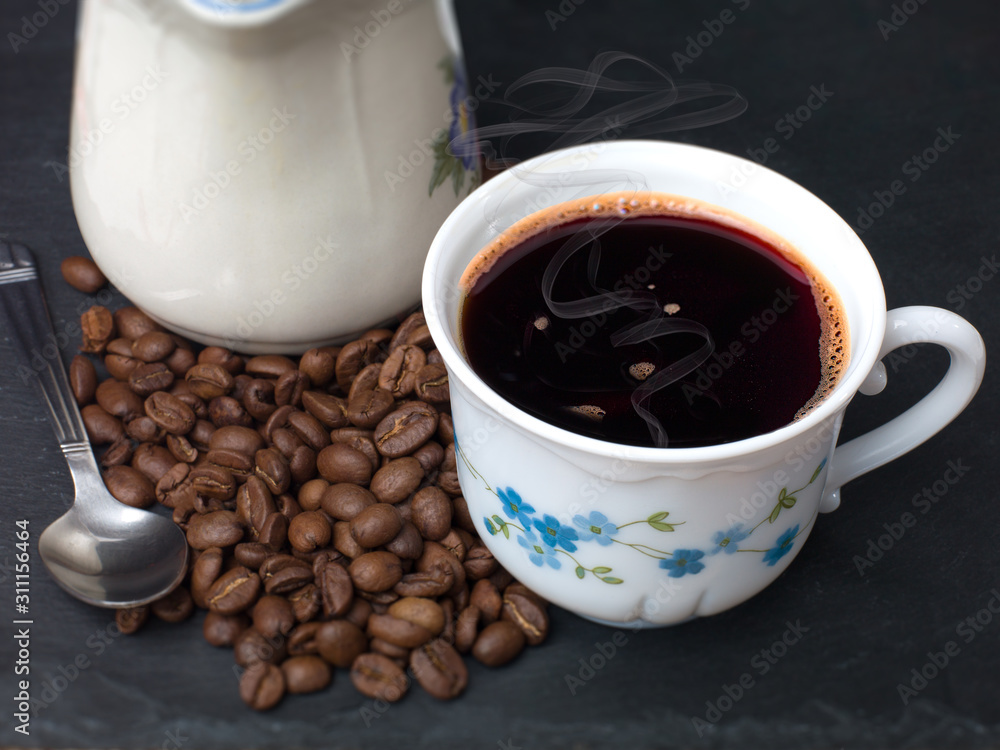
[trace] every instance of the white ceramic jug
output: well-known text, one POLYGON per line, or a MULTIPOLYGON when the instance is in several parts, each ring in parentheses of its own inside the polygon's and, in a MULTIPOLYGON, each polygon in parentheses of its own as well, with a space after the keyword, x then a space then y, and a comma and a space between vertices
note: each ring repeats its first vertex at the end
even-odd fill
POLYGON ((161 323, 193 339, 251 353, 292 352, 344 340, 403 313, 418 304, 421 268, 431 239, 447 215, 480 180, 473 149, 446 149, 451 139, 470 129, 475 100, 467 98, 457 28, 445 0, 274 0, 82 0, 69 161, 74 206, 84 240, 99 266, 130 300, 161 323))

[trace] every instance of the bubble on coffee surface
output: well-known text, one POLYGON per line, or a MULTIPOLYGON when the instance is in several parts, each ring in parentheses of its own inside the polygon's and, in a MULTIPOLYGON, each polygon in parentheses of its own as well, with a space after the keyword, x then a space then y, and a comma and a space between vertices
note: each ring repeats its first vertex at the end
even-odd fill
MULTIPOLYGON (((506 258, 507 252, 543 235, 554 234, 567 225, 576 224, 582 228, 568 237, 545 268, 540 284, 546 313, 536 315, 523 333, 523 344, 514 356, 520 357, 531 351, 532 342, 540 334, 552 335, 553 324, 580 321, 581 330, 595 318, 629 308, 637 319, 609 335, 612 348, 647 344, 659 349, 660 341, 683 333, 689 341, 700 341, 693 349, 669 362, 632 362, 623 368, 634 384, 629 399, 632 411, 645 422, 654 447, 668 446, 667 429, 649 406, 659 392, 710 365, 713 355, 719 356, 710 331, 698 322, 677 316, 681 309, 677 293, 658 299, 656 283, 633 284, 625 293, 617 287, 603 288, 596 282, 602 262, 601 235, 632 217, 676 217, 716 225, 750 237, 769 248, 808 279, 820 321, 819 351, 824 355, 817 389, 789 421, 797 420, 816 407, 835 386, 846 366, 848 346, 847 331, 835 293, 820 273, 784 240, 760 224, 719 207, 689 198, 660 193, 634 192, 589 197, 558 205, 526 217, 501 234, 472 260, 462 276, 460 287, 466 301, 479 280, 500 264, 498 273, 518 260, 506 258), (587 288, 577 290, 581 297, 568 301, 552 293, 561 270, 571 260, 585 269, 587 288)), ((575 386, 565 388, 551 380, 544 384, 571 396, 575 386)), ((579 406, 561 407, 565 413, 580 415, 579 406)), ((595 404, 586 407, 602 410, 601 420, 610 412, 595 404)), ((585 337, 578 351, 587 351, 588 343, 585 337)))

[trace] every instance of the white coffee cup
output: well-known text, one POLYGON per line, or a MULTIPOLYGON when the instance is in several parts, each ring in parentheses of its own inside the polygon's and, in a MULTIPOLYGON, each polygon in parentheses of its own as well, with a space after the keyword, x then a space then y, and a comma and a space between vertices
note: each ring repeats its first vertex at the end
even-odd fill
POLYGON ((883 287, 873 261, 859 238, 830 207, 799 185, 760 165, 725 153, 689 145, 647 141, 624 141, 578 146, 533 158, 487 182, 458 206, 435 236, 423 272, 423 303, 427 323, 449 373, 459 478, 471 515, 489 549, 513 575, 548 600, 598 622, 658 626, 721 612, 746 600, 776 579, 800 550, 820 513, 837 508, 843 484, 917 447, 954 419, 972 399, 984 375, 985 351, 981 337, 965 320, 945 309, 909 306, 886 312, 883 287), (462 297, 458 280, 480 250, 517 221, 542 208, 588 196, 628 189, 647 190, 684 196, 750 219, 785 239, 829 280, 840 296, 849 331, 850 363, 834 389, 811 413, 775 431, 731 443, 695 448, 650 448, 621 445, 575 434, 540 420, 505 401, 475 374, 461 352, 459 319, 462 297), (952 363, 942 382, 917 404, 884 425, 842 446, 835 447, 845 409, 856 393, 877 394, 887 381, 881 359, 893 350, 920 341, 947 347, 952 363), (744 176, 736 189, 733 174, 744 176))

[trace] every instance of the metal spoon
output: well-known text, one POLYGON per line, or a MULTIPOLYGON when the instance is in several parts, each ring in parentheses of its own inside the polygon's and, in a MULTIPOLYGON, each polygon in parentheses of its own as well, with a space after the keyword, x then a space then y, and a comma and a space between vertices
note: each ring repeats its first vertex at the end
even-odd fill
POLYGON ((169 518, 128 506, 113 498, 103 484, 79 411, 59 355, 46 353, 57 342, 46 308, 33 257, 27 247, 0 243, 0 317, 30 377, 43 403, 48 407, 52 424, 74 480, 76 492, 74 506, 44 530, 37 542, 42 560, 61 587, 80 600, 97 606, 118 608, 150 602, 171 591, 184 578, 188 549, 184 533, 169 518))

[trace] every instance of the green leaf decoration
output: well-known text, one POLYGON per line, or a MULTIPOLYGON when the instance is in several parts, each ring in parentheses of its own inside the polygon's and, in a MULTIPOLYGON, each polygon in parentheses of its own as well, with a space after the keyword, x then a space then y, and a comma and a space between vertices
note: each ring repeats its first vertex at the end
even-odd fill
POLYGON ((592 569, 595 574, 603 574, 610 573, 612 569, 609 567, 603 566, 599 566, 592 569))
POLYGON ((575 570, 576 575, 579 579, 583 579, 585 576, 585 569, 581 566, 577 566, 575 570))
POLYGON ((504 535, 506 539, 510 540, 510 533, 509 528, 507 524, 504 524, 501 530, 504 535))
POLYGON ((787 494, 787 488, 783 487, 780 491, 779 493, 778 500, 779 502, 783 500, 786 496, 787 494))
POLYGON ((657 521, 648 521, 649 525, 653 528, 658 531, 665 532, 671 532, 675 530, 674 526, 670 524, 657 521))
POLYGON ((502 518, 497 515, 493 515, 492 518, 497 524, 500 528, 506 525, 506 523, 502 518))
POLYGON ((464 181, 465 174, 464 169, 460 161, 457 157, 451 156, 449 158, 453 160, 452 181, 455 195, 458 196, 462 185, 464 181))
POLYGON ((661 511, 653 514, 648 517, 647 522, 651 524, 655 522, 662 521, 669 516, 669 513, 665 511, 661 511))
POLYGON ((768 519, 769 523, 773 523, 777 519, 779 514, 782 507, 781 503, 778 503, 772 511, 768 519))
POLYGON ((447 55, 441 59, 437 65, 437 68, 442 71, 445 83, 451 86, 454 82, 454 68, 452 59, 450 55, 447 55))
POLYGON ((811 479, 809 480, 809 484, 812 484, 818 477, 823 467, 822 463, 817 466, 812 475, 811 479))
POLYGON ((624 583, 622 579, 614 577, 607 576, 601 578, 602 581, 609 584, 619 584, 624 583))
POLYGON ((797 498, 793 495, 788 495, 781 499, 780 505, 785 508, 791 508, 796 504, 797 498))
POLYGON ((429 187, 429 194, 433 194, 433 191, 439 186, 444 183, 449 175, 455 167, 456 160, 446 156, 437 159, 433 170, 429 187))

